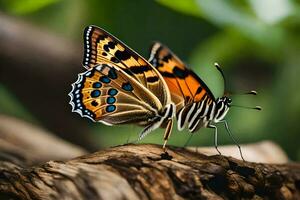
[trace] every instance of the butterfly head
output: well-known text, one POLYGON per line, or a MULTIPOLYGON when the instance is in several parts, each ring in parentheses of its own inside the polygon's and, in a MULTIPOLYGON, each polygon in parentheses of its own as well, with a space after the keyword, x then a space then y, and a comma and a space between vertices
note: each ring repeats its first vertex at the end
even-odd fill
POLYGON ((227 106, 230 107, 232 102, 232 99, 226 96, 222 96, 224 97, 221 97, 219 102, 217 103, 221 103, 221 102, 227 106))

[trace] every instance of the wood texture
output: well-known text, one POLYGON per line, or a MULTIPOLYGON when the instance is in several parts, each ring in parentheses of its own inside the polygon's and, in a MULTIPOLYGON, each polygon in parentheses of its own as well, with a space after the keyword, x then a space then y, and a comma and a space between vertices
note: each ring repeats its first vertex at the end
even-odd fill
POLYGON ((0 191, 10 194, 22 199, 142 199, 299 199, 300 175, 300 164, 294 164, 276 165, 245 162, 233 158, 221 156, 207 156, 202 154, 191 152, 185 149, 170 147, 167 155, 162 153, 161 145, 126 145, 112 148, 66 161, 50 161, 41 165, 28 168, 22 168, 12 163, 4 161, 0 162, 0 191))
MULTIPOLYGON (((161 145, 128 145, 115 147, 89 154, 83 149, 57 138, 47 131, 20 120, 2 115, 0 119, 0 198, 23 199, 136 199, 299 199, 300 181, 300 164, 267 164, 244 162, 233 158, 217 155, 209 156, 198 152, 213 153, 213 148, 192 148, 193 151, 181 148, 169 147, 168 154, 162 154, 161 145), (83 154, 87 155, 74 158, 83 154), (50 161, 55 159, 60 161, 50 161)), ((274 144, 261 143, 247 146, 244 152, 246 159, 248 153, 255 154, 265 161, 282 162, 288 159, 281 153, 274 153, 274 144), (268 153, 258 150, 260 149, 268 149, 268 153)), ((220 147, 221 151, 230 155, 237 151, 237 147, 220 147)))

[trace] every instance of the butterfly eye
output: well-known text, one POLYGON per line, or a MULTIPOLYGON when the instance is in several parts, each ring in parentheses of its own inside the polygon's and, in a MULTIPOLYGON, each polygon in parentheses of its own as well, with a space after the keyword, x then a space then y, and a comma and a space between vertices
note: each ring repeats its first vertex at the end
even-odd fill
POLYGON ((231 104, 232 102, 232 101, 229 97, 227 100, 227 104, 231 104))

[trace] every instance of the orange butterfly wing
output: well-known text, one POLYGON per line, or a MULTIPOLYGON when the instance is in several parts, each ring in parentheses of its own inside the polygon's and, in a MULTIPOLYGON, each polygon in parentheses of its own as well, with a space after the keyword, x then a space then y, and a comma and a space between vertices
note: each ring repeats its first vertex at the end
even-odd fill
POLYGON ((170 50, 166 47, 159 43, 156 43, 152 46, 149 61, 153 66, 157 68, 164 78, 168 86, 172 96, 172 101, 177 105, 177 111, 185 105, 195 102, 198 102, 202 100, 207 97, 211 100, 216 100, 212 93, 207 86, 192 70, 188 69, 184 63, 170 50))
POLYGON ((144 86, 158 98, 163 106, 169 104, 171 99, 170 95, 168 90, 166 90, 167 86, 160 73, 145 59, 133 50, 127 46, 118 39, 109 33, 102 29, 96 26, 91 25, 87 27, 84 31, 84 54, 83 63, 84 67, 88 69, 92 68, 98 64, 105 64, 117 67, 121 69, 130 76, 135 79, 144 86))

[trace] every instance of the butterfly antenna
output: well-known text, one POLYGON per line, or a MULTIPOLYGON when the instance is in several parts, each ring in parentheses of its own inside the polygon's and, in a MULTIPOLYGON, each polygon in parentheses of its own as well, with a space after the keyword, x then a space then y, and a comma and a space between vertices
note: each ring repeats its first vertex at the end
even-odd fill
POLYGON ((226 88, 226 81, 225 76, 219 64, 215 62, 214 65, 221 74, 223 78, 224 84, 224 88, 226 88))
POLYGON ((252 107, 237 105, 232 105, 232 104, 229 106, 235 107, 247 109, 252 109, 260 111, 262 110, 262 107, 258 106, 252 107))
POLYGON ((251 95, 257 95, 257 91, 253 90, 244 94, 251 95))
POLYGON ((250 90, 252 91, 242 93, 228 92, 225 93, 229 96, 238 95, 257 95, 257 91, 253 90, 250 90))

